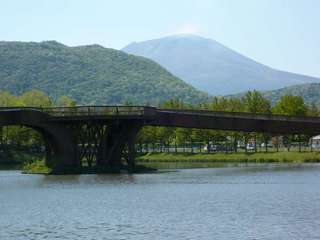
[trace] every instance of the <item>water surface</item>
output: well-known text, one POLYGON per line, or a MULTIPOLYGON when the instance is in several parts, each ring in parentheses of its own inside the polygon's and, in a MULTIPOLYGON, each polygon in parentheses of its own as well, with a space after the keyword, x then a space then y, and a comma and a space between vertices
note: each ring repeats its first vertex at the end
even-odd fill
POLYGON ((153 174, 125 175, 94 175, 60 176, 24 175, 17 171, 0 170, 0 240, 51 239, 242 239, 279 239, 283 240, 306 239, 320 239, 320 165, 314 164, 303 165, 264 165, 199 169, 183 169, 153 174))

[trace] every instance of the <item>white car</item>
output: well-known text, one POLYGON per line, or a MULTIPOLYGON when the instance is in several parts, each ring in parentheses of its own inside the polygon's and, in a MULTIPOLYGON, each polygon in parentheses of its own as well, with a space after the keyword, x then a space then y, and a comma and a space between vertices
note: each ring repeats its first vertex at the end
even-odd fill
POLYGON ((255 148, 254 144, 250 143, 248 143, 246 147, 246 148, 248 151, 252 151, 256 149, 255 148))

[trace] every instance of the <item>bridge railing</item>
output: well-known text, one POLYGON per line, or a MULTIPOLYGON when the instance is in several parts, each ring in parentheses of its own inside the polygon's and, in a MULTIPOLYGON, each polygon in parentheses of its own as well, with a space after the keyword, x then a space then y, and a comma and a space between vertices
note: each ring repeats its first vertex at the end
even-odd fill
POLYGON ((180 109, 159 109, 159 111, 186 114, 195 114, 213 116, 221 117, 240 118, 254 119, 269 120, 273 120, 294 121, 303 121, 316 122, 320 122, 320 117, 312 116, 291 116, 278 114, 270 113, 268 114, 264 113, 260 113, 238 112, 232 112, 220 111, 202 110, 180 109))
POLYGON ((97 116, 126 116, 130 115, 139 116, 151 115, 155 111, 153 107, 137 106, 77 106, 75 107, 59 107, 41 108, 41 111, 46 113, 54 117, 64 117, 97 116))

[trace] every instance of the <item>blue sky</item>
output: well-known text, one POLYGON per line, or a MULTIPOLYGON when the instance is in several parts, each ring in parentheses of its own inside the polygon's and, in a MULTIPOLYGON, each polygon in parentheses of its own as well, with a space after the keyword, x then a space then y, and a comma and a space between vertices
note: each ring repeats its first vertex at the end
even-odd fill
POLYGON ((107 47, 120 49, 130 42, 148 40, 178 33, 193 33, 214 39, 231 48, 260 62, 275 68, 320 77, 320 0, 157 0, 33 0, 0 0, 0 40, 13 41, 32 41, 55 40, 71 46, 96 43, 107 47))

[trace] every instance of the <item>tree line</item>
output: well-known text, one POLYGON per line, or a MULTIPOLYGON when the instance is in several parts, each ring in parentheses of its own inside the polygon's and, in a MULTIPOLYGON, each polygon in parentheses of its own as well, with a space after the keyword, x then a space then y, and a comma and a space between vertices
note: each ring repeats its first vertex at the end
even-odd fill
MULTIPOLYGON (((257 151, 257 142, 264 143, 267 152, 268 142, 274 140, 278 150, 280 142, 279 138, 272 139, 272 135, 268 134, 254 133, 246 133, 227 131, 216 130, 194 129, 159 127, 144 127, 138 136, 139 150, 165 152, 174 149, 173 151, 177 152, 179 147, 184 149, 187 148, 192 151, 194 146, 199 146, 200 150, 202 146, 206 145, 219 143, 224 145, 224 150, 229 151, 237 151, 240 141, 246 147, 249 141, 254 142, 254 151, 257 151)), ((200 110, 224 111, 231 112, 242 112, 268 114, 278 114, 292 116, 319 116, 319 109, 314 103, 310 106, 304 103, 304 99, 300 96, 284 95, 276 104, 272 106, 270 101, 264 97, 262 93, 258 91, 249 91, 242 97, 238 98, 218 97, 214 97, 212 101, 196 105, 186 104, 177 99, 172 99, 159 106, 161 108, 200 110)), ((307 142, 310 136, 300 135, 291 135, 289 136, 281 136, 281 142, 287 146, 289 151, 292 143, 296 142, 299 146, 300 151, 302 142, 307 142)))

